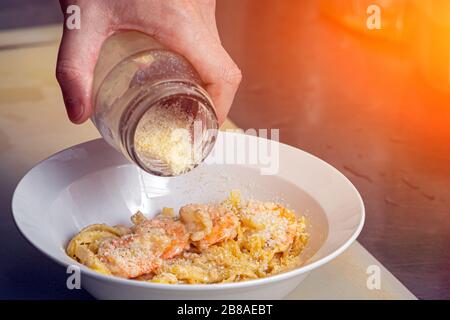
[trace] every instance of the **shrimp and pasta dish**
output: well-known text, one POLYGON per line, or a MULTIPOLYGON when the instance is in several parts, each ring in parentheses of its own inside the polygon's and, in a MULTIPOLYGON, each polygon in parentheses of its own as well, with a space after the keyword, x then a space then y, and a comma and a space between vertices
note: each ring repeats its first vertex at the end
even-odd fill
POLYGON ((70 257, 100 273, 130 279, 169 284, 205 284, 235 282, 265 277, 289 270, 299 265, 299 256, 308 241, 305 218, 296 216, 293 211, 277 203, 248 200, 242 202, 239 191, 232 191, 230 197, 221 203, 215 204, 189 204, 180 208, 177 216, 172 208, 163 208, 155 218, 148 219, 139 211, 131 217, 132 227, 96 224, 86 227, 71 239, 65 251, 70 257))

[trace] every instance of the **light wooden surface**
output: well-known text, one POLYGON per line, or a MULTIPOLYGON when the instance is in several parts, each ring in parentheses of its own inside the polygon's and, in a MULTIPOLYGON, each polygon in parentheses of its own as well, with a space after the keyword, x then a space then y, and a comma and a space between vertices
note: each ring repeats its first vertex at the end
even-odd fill
POLYGON ((58 25, 47 25, 49 26, 35 27, 26 28, 18 29, 13 29, 6 31, 0 32, 0 49, 6 49, 18 47, 30 46, 48 43, 53 43, 60 38, 60 33, 62 30, 62 26, 58 25))
POLYGON ((416 299, 416 297, 404 286, 378 261, 359 243, 355 242, 342 254, 331 262, 312 272, 297 289, 288 296, 287 299, 359 299, 377 300, 379 299, 400 300, 405 300, 416 299), (379 267, 380 275, 380 289, 368 289, 367 282, 369 277, 367 270, 371 271, 374 266, 379 267))
MULTIPOLYGON (((30 34, 41 34, 46 41, 40 45, 34 42, 32 47, 22 47, 18 41, 14 41, 14 49, 0 49, 0 170, 2 178, 0 188, 0 241, 14 243, 12 250, 0 251, 1 256, 0 273, 0 286, 3 292, 3 298, 88 298, 86 293, 78 295, 65 289, 65 282, 59 283, 59 277, 64 276, 64 270, 35 252, 18 233, 13 224, 10 209, 11 196, 15 186, 21 177, 37 162, 66 147, 99 137, 95 127, 89 122, 77 126, 72 124, 67 120, 60 91, 54 78, 57 44, 54 40, 59 38, 59 28, 50 27, 39 30, 24 30, 30 34), (21 277, 16 276, 16 272, 22 272, 21 277)), ((345 253, 321 268, 312 272, 299 288, 290 295, 288 299, 414 299, 415 297, 387 270, 368 252, 357 241, 345 253), (373 265, 379 266, 381 271, 381 290, 369 290, 366 285, 368 274, 366 274, 367 267, 373 265)), ((15 31, 14 36, 0 33, 0 39, 27 38, 26 34, 15 31)), ((227 120, 223 128, 233 128, 233 124, 227 120)), ((4 42, 3 47, 12 48, 4 42)))

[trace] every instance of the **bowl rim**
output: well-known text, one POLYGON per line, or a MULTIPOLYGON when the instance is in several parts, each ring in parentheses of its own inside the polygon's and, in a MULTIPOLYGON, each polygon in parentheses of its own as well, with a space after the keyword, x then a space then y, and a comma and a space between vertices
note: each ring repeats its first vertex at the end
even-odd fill
MULTIPOLYGON (((150 289, 157 289, 185 291, 211 290, 211 291, 227 289, 233 289, 249 287, 267 284, 292 278, 311 271, 329 262, 344 252, 358 237, 364 225, 365 219, 365 210, 364 203, 360 194, 354 185, 346 176, 333 166, 314 155, 298 148, 279 142, 278 143, 284 147, 292 150, 299 151, 328 167, 348 184, 356 196, 360 213, 360 220, 357 227, 351 236, 336 250, 322 258, 309 264, 300 266, 288 271, 266 277, 237 282, 206 284, 169 284, 157 283, 121 278, 116 276, 101 274, 74 260, 73 263, 68 263, 49 253, 45 249, 34 243, 22 228, 19 221, 16 213, 17 197, 24 182, 34 170, 45 162, 63 153, 86 144, 94 144, 101 143, 108 144, 103 138, 98 138, 68 147, 49 156, 38 162, 30 169, 29 169, 19 181, 14 191, 11 204, 13 219, 16 227, 27 242, 43 254, 60 265, 66 267, 76 265, 80 268, 81 273, 100 281, 112 282, 116 284, 142 287, 150 289)), ((237 132, 220 132, 219 135, 242 134, 237 132)), ((259 139, 270 140, 260 137, 255 137, 259 139)))

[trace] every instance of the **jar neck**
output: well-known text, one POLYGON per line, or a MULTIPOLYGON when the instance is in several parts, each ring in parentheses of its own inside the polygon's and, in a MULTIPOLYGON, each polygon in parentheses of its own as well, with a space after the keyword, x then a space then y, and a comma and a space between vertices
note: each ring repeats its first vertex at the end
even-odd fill
POLYGON ((212 102, 208 94, 201 86, 194 82, 185 80, 170 80, 168 81, 162 81, 145 86, 143 86, 129 103, 122 115, 119 122, 119 130, 121 146, 127 157, 145 171, 155 175, 164 176, 172 176, 157 165, 150 166, 142 161, 139 156, 135 147, 135 136, 138 125, 145 113, 155 106, 163 104, 172 101, 191 100, 206 110, 207 116, 203 119, 194 120, 202 123, 200 127, 201 132, 196 132, 195 137, 195 146, 201 148, 201 157, 194 167, 203 161, 211 151, 214 145, 218 131, 218 119, 212 102))

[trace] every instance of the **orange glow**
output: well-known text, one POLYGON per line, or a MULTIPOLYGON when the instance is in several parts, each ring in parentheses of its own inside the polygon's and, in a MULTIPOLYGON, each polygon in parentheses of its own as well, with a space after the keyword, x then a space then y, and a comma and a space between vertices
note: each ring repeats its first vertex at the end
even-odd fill
MULTIPOLYGON (((450 1, 445 0, 321 0, 321 10, 324 14, 348 28, 365 36, 375 37, 392 42, 396 42, 405 46, 412 54, 414 60, 425 79, 434 87, 444 91, 450 91, 450 1), (381 14, 381 29, 369 30, 366 24, 368 17, 367 8, 373 4, 379 6, 381 14)), ((384 46, 390 46, 387 42, 384 46)))

